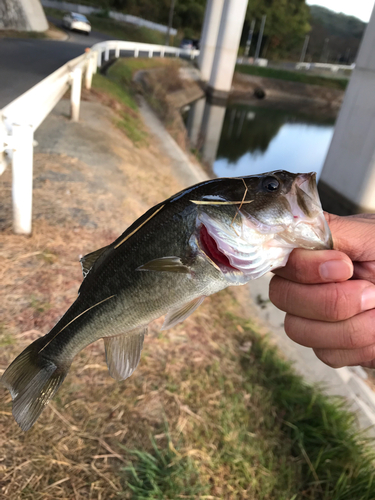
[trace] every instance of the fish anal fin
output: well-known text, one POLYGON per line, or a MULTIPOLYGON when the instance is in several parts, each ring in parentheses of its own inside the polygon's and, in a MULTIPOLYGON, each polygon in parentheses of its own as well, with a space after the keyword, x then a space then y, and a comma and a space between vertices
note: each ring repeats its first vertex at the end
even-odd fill
POLYGON ((80 259, 80 262, 82 267, 83 277, 85 278, 92 267, 99 257, 107 250, 108 246, 106 246, 99 249, 84 256, 80 259))
POLYGON ((106 359, 110 375, 116 380, 124 380, 132 375, 138 365, 140 358, 145 334, 147 334, 147 327, 143 326, 120 335, 104 338, 106 355, 106 359))
POLYGON ((184 304, 178 308, 173 309, 167 314, 161 330, 166 330, 185 320, 189 316, 201 305, 205 298, 205 296, 201 296, 189 302, 184 304))
POLYGON ((175 256, 169 256, 152 260, 143 265, 138 267, 137 270, 144 271, 170 272, 177 273, 188 274, 192 273, 189 267, 183 264, 180 258, 175 256))

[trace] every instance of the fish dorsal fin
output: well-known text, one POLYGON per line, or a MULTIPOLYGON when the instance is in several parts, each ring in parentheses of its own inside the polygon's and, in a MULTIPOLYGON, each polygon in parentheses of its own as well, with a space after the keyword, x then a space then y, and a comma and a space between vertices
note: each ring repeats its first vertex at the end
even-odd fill
POLYGON ((83 277, 85 278, 99 257, 103 254, 105 250, 107 250, 108 246, 106 246, 99 249, 84 256, 80 259, 80 262, 82 267, 83 277))
POLYGON ((190 315, 201 305, 205 298, 205 296, 201 296, 189 302, 184 304, 178 308, 173 309, 167 314, 161 330, 166 330, 170 328, 183 321, 190 315))
POLYGON ((175 256, 167 256, 169 257, 164 257, 152 260, 143 265, 138 267, 137 270, 144 271, 149 271, 168 272, 188 274, 191 272, 189 267, 183 264, 180 258, 175 256))
POLYGON ((123 334, 111 337, 105 337, 104 339, 106 355, 106 359, 110 375, 116 380, 124 380, 132 375, 138 365, 143 345, 144 337, 147 332, 147 327, 143 326, 123 334))

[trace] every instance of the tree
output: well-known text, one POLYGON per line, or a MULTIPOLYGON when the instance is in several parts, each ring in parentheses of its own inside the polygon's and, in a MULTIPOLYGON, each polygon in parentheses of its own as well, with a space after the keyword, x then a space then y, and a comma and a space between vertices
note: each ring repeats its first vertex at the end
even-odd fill
MULTIPOLYGON (((309 18, 309 7, 305 4, 305 0, 251 0, 248 4, 246 16, 247 26, 249 26, 252 19, 256 19, 255 32, 255 37, 257 37, 260 26, 262 16, 266 14, 267 18, 264 33, 264 40, 262 44, 261 55, 271 58, 278 58, 284 56, 297 47, 299 48, 306 34, 310 31, 309 18)), ((246 26, 245 28, 245 38, 247 35, 246 26)), ((253 51, 256 44, 256 38, 253 47, 253 51)))

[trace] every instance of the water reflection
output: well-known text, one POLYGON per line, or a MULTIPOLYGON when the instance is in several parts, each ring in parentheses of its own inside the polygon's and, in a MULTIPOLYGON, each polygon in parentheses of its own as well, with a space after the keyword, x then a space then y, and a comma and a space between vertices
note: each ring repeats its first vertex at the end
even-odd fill
POLYGON ((202 98, 190 107, 186 121, 188 133, 192 147, 200 151, 202 158, 212 166, 216 176, 238 176, 247 175, 279 169, 284 169, 294 172, 304 172, 315 171, 320 174, 333 132, 333 123, 318 117, 313 117, 294 112, 277 110, 263 107, 256 107, 234 104, 224 107, 212 104, 202 98))

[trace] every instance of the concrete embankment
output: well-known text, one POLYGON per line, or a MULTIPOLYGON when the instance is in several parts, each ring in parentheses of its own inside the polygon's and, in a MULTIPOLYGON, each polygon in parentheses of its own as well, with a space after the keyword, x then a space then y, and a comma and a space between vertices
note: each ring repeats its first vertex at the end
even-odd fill
POLYGON ((232 90, 230 97, 231 100, 249 102, 255 105, 260 104, 264 106, 267 102, 275 108, 286 109, 304 109, 304 111, 314 114, 319 114, 323 113, 327 116, 336 116, 341 106, 344 95, 344 91, 327 87, 283 80, 236 73, 233 83, 232 90), (260 100, 253 95, 258 88, 264 92, 264 98, 260 100))

